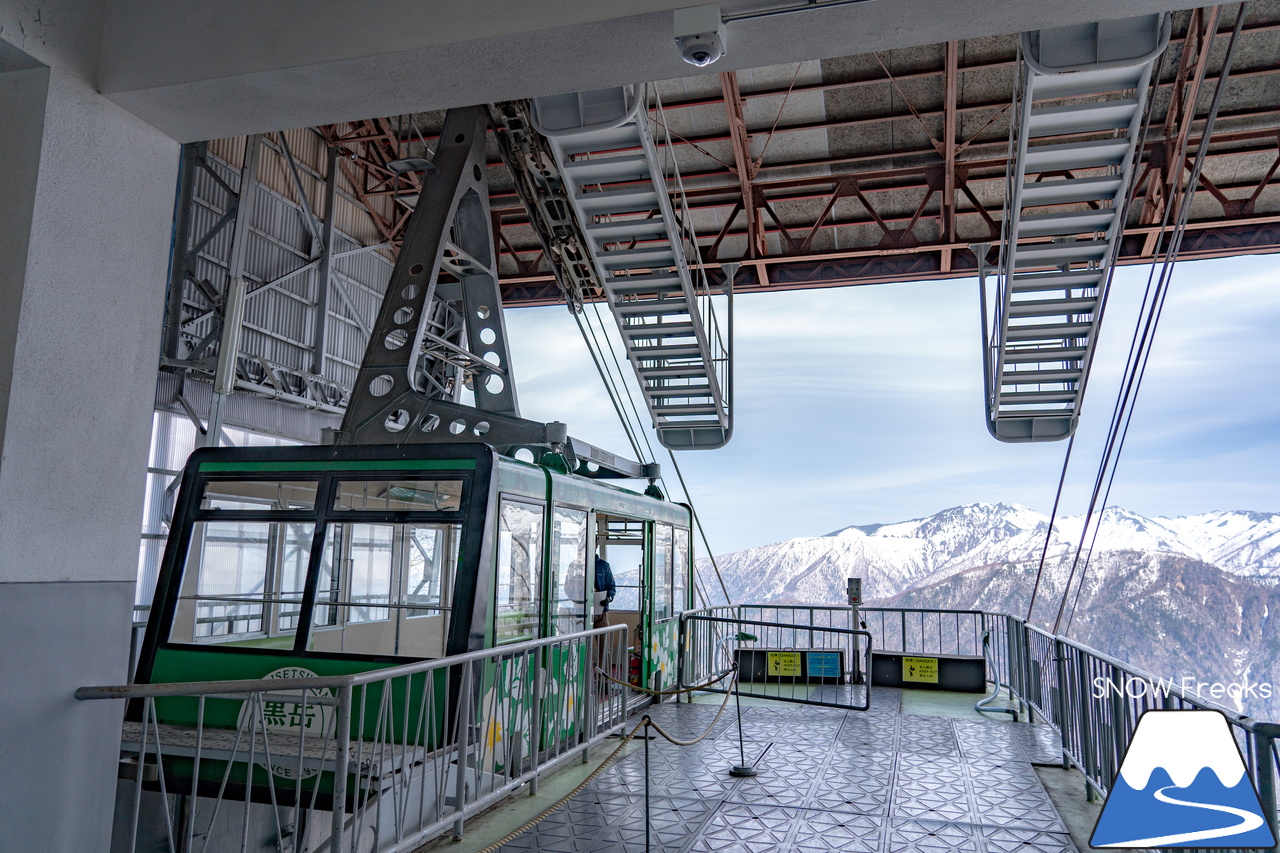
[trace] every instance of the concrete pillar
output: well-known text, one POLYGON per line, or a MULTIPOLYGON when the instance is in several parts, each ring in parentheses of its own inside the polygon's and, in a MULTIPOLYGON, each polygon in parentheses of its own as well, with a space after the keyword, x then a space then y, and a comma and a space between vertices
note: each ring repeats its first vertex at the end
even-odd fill
POLYGON ((125 682, 145 473, 178 155, 176 143, 107 100, 71 72, 24 61, 0 63, 0 336, 0 778, 6 780, 0 803, 0 850, 86 853, 108 850, 123 703, 78 701, 71 694, 80 685, 125 682))

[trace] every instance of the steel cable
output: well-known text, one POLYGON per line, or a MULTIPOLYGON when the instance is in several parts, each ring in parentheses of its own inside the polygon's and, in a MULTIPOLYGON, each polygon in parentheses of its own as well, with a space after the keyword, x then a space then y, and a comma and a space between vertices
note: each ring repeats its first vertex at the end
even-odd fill
MULTIPOLYGON (((1055 635, 1060 628, 1070 589, 1099 497, 1104 494, 1109 497, 1140 389, 1148 365, 1156 331, 1167 299, 1172 275, 1189 219, 1191 208, 1226 85, 1229 78, 1235 51, 1248 9, 1248 1, 1239 5, 1235 24, 1231 32, 1195 159, 1189 171, 1176 222, 1156 278, 1157 268, 1154 264, 1148 280, 1148 290, 1151 294, 1150 307, 1139 338, 1137 329, 1126 367, 1125 383, 1114 413, 1103 458, 1100 464, 1089 506, 1054 626, 1055 635)), ((1072 605, 1067 631, 1074 619, 1101 523, 1101 513, 1095 527, 1072 605)), ((1185 163, 1185 154, 1190 139, 1183 139, 1177 163, 1185 163)), ((1207 51, 1212 43, 1211 39, 1203 48, 1207 51)), ((1144 309, 1148 301, 1144 293, 1144 309)))

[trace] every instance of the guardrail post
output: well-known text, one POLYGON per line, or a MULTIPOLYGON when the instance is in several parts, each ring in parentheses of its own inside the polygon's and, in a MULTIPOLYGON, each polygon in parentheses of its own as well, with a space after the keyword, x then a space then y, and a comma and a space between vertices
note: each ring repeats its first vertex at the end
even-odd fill
POLYGON ((1071 769, 1068 747, 1067 723, 1068 699, 1068 684, 1066 674, 1066 666, 1065 647, 1061 640, 1055 637, 1053 643, 1057 689, 1056 714, 1057 712, 1061 747, 1062 765, 1064 769, 1071 769))
POLYGON ((350 722, 354 687, 348 683, 339 689, 335 725, 336 740, 334 774, 332 789, 333 800, 330 849, 336 853, 342 849, 345 824, 345 811, 350 750, 350 722))
MULTIPOLYGON (((1104 777, 1096 735, 1100 734, 1093 724, 1093 703, 1088 700, 1093 697, 1089 676, 1089 665, 1085 657, 1081 656, 1077 664, 1077 687, 1080 705, 1080 747, 1081 769, 1087 779, 1092 779, 1096 783, 1104 777)), ((1086 782, 1086 798, 1090 803, 1096 800, 1097 794, 1094 786, 1086 782)), ((1097 724, 1101 725, 1100 717, 1097 724)))
MULTIPOLYGON (((677 618, 677 647, 678 651, 677 666, 677 689, 683 689, 689 684, 686 680, 687 672, 686 660, 687 646, 686 634, 687 625, 683 611, 677 618)), ((693 699, 691 692, 686 695, 686 703, 692 703, 693 699)))
POLYGON ((597 637, 593 637, 584 642, 582 655, 585 660, 583 686, 583 701, 579 704, 581 716, 579 735, 584 745, 582 751, 582 764, 588 763, 590 750, 588 743, 595 735, 599 727, 599 712, 597 708, 597 690, 608 689, 608 683, 596 672, 598 666, 603 672, 607 667, 607 636, 597 637))
POLYGON ((1261 807, 1267 819, 1277 843, 1273 850, 1280 853, 1280 814, 1278 814, 1276 769, 1274 753, 1275 736, 1280 735, 1280 724, 1262 724, 1255 727, 1253 740, 1255 773, 1261 807))
POLYGON ((1111 720, 1108 756, 1109 760, 1106 778, 1109 786, 1118 771, 1123 758, 1124 749, 1121 745, 1122 732, 1125 727, 1125 714, 1123 701, 1124 680, 1120 668, 1113 664, 1109 664, 1109 676, 1112 682, 1118 689, 1109 690, 1111 697, 1111 720))
POLYGON ((457 817, 454 823, 454 839, 461 839, 463 834, 466 787, 467 757, 469 746, 472 683, 473 679, 473 660, 462 664, 464 668, 460 681, 457 723, 455 727, 455 739, 457 743, 457 753, 455 789, 455 807, 457 811, 457 817))
MULTIPOLYGON (((541 735, 543 731, 543 692, 542 661, 544 648, 531 650, 527 655, 533 667, 532 680, 532 717, 530 726, 529 737, 533 775, 530 781, 530 796, 536 796, 538 792, 538 769, 542 752, 541 735)), ((555 734, 548 739, 554 742, 555 734)), ((567 683, 564 689, 569 689, 567 683)))
POLYGON ((1010 626, 1010 633, 1011 643, 1015 643, 1018 649, 1019 691, 1019 701, 1030 724, 1035 722, 1035 712, 1029 696, 1031 691, 1031 670, 1030 637, 1029 627, 1024 621, 1011 617, 1006 617, 1010 626))

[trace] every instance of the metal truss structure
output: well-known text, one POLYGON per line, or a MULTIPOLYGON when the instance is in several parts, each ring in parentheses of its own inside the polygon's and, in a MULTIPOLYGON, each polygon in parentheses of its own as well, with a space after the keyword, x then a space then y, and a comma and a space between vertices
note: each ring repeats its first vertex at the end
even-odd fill
MULTIPOLYGON (((695 231, 713 282, 725 261, 741 261, 736 293, 975 276, 978 265, 970 244, 999 241, 1010 112, 1017 75, 1017 34, 657 83, 663 107, 650 102, 650 119, 672 129, 671 155, 683 174, 695 231)), ((1280 146, 1280 3, 1264 0, 1252 3, 1193 207, 1181 257, 1206 258, 1280 250, 1280 146)), ((1170 47, 1153 98, 1154 120, 1138 165, 1138 193, 1120 238, 1118 264, 1147 263, 1156 256, 1163 215, 1185 169, 1172 152, 1196 150, 1221 58, 1206 49, 1214 34, 1232 29, 1236 5, 1174 12, 1170 47)), ((564 300, 550 264, 493 146, 491 208, 505 305, 553 304, 564 300)), ((435 144, 441 114, 428 112, 411 118, 416 134, 378 133, 377 127, 394 128, 397 119, 351 127, 353 167, 369 170, 365 196, 374 205, 393 193, 377 164, 400 144, 435 144)))
POLYGON ((490 116, 485 106, 449 110, 432 160, 411 163, 426 176, 419 181, 420 193, 403 230, 403 244, 367 344, 336 443, 360 445, 486 441, 505 453, 527 447, 540 456, 548 449, 564 455, 569 469, 590 477, 657 477, 656 467, 625 460, 569 437, 564 424, 531 422, 520 417, 505 328, 488 207, 489 193, 484 158, 490 116), (470 389, 475 405, 462 403, 464 387, 470 389), (442 271, 455 281, 441 281, 442 271))
MULTIPOLYGON (((650 84, 648 122, 671 189, 679 172, 689 205, 679 210, 680 228, 694 237, 710 287, 723 286, 725 265, 738 264, 734 293, 974 276, 979 264, 970 245, 992 244, 988 265, 998 261, 1012 100, 1019 72, 1016 34, 650 84)), ((171 375, 161 382, 158 406, 216 422, 225 402, 236 424, 311 441, 343 415, 423 183, 412 161, 433 159, 440 144, 444 113, 421 113, 191 145, 185 147, 161 370, 203 383, 184 394, 171 375), (234 359, 224 359, 218 394, 209 390, 232 330, 238 330, 234 359), (243 322, 223 321, 242 296, 243 322)), ((1203 140, 1204 116, 1222 64, 1213 36, 1233 29, 1237 6, 1212 7, 1173 13, 1171 41, 1151 96, 1152 124, 1136 163, 1136 192, 1117 242, 1116 264, 1147 263, 1160 253, 1166 210, 1181 203, 1188 156, 1207 144, 1207 159, 1192 201, 1181 257, 1200 259, 1280 250, 1280 0, 1251 2, 1212 140, 1203 140)), ((529 116, 500 104, 478 160, 487 181, 487 217, 503 307, 604 300, 603 282, 588 262, 590 248, 563 195, 538 186, 517 186, 551 155, 547 142, 529 131, 529 116)), ((423 378, 440 393, 474 364, 447 343, 421 338, 439 372, 423 378)), ((445 262, 439 281, 444 293, 456 292, 460 278, 445 262)), ((632 248, 641 251, 658 245, 637 234, 632 248)), ((453 320, 430 331, 448 342, 453 320)))
MULTIPOLYGON (((346 409, 354 374, 391 269, 387 244, 374 243, 364 203, 346 191, 336 166, 338 151, 309 130, 184 145, 161 362, 161 372, 176 373, 180 380, 175 394, 172 382, 161 382, 160 406, 186 411, 209 443, 216 440, 228 395, 237 390, 280 401, 296 412, 324 415, 314 421, 327 426, 346 409), (215 381, 210 403, 197 412, 190 401, 207 393, 183 393, 182 380, 215 381)), ((319 426, 299 423, 290 431, 300 438, 317 438, 319 426)), ((261 428, 247 412, 240 425, 261 428)))

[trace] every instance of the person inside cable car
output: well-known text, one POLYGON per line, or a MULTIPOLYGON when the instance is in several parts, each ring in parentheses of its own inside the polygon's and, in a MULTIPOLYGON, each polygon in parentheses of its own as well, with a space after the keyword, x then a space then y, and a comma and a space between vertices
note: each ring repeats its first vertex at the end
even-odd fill
POLYGON ((596 608, 593 620, 593 628, 600 628, 610 625, 608 614, 609 604, 615 599, 617 589, 610 564, 597 554, 595 558, 595 574, 596 608))

